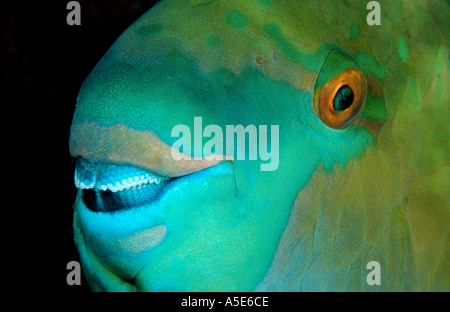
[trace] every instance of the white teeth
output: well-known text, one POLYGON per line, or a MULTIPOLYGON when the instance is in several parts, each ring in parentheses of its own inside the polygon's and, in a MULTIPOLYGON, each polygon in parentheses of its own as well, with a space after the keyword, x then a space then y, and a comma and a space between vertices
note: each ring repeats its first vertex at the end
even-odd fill
POLYGON ((94 187, 95 183, 95 181, 90 181, 87 183, 86 184, 86 180, 81 180, 79 176, 76 173, 75 176, 75 184, 77 188, 84 189, 92 189, 94 187))
POLYGON ((99 186, 95 185, 96 189, 97 187, 101 190, 106 191, 104 190, 109 190, 113 192, 122 191, 126 189, 129 189, 144 185, 145 184, 158 184, 162 181, 166 179, 167 178, 162 177, 156 178, 157 177, 153 177, 149 174, 139 176, 131 177, 127 178, 129 179, 123 179, 119 182, 116 182, 114 185, 110 183, 106 184, 107 185, 103 184, 99 186))
POLYGON ((79 159, 76 164, 74 181, 77 188, 82 189, 90 189, 95 188, 104 191, 108 190, 112 192, 116 192, 138 187, 147 184, 158 184, 168 179, 168 178, 152 174, 142 169, 136 167, 105 164, 96 164, 90 163, 83 159, 79 159))
POLYGON ((95 164, 90 163, 86 161, 80 160, 78 160, 76 165, 75 172, 75 184, 77 188, 85 189, 89 189, 93 188, 96 183, 96 168, 95 164))

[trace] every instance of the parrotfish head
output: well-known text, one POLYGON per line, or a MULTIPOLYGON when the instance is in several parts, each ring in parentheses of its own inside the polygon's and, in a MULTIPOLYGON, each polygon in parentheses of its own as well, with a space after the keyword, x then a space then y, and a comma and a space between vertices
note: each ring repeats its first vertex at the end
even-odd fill
MULTIPOLYGON (((75 178, 78 194, 74 208, 74 226, 75 240, 88 281, 94 290, 185 291, 249 291, 257 289, 301 290, 301 284, 284 282, 314 272, 318 277, 326 267, 308 267, 317 251, 312 247, 296 249, 294 241, 301 241, 308 229, 316 228, 317 247, 329 239, 339 246, 340 238, 334 231, 327 236, 327 227, 342 220, 351 220, 355 230, 343 233, 352 248, 358 244, 359 253, 349 252, 361 258, 377 232, 358 217, 378 215, 388 207, 359 211, 369 200, 362 195, 347 205, 340 198, 335 204, 324 200, 336 192, 341 198, 355 196, 350 187, 361 193, 381 162, 370 159, 379 155, 378 138, 404 100, 395 92, 388 93, 392 87, 385 82, 396 80, 403 90, 411 85, 399 72, 388 73, 389 59, 393 69, 403 65, 407 47, 392 48, 389 53, 373 46, 373 39, 381 40, 380 33, 367 26, 365 4, 346 4, 335 1, 347 18, 329 15, 330 21, 320 16, 326 9, 317 1, 195 1, 167 0, 159 3, 125 31, 96 66, 81 87, 71 129, 70 152, 77 159, 75 178), (349 180, 347 193, 332 189, 337 181, 344 183, 349 180), (319 216, 329 210, 336 222, 329 220, 321 225, 319 216), (364 165, 366 171, 357 182, 351 180, 364 165), (354 209, 350 219, 345 219, 348 209, 354 209), (241 137, 232 129, 245 129, 241 137), (280 263, 296 263, 287 265, 284 274, 280 263), (294 226, 300 230, 289 232, 288 228, 294 226), (185 143, 182 148, 173 150, 181 142, 185 143), (284 287, 269 287, 277 283, 284 287)), ((383 191, 383 183, 372 185, 372 190, 383 191)), ((401 39, 392 34, 396 46, 401 39)), ((365 283, 365 278, 354 283, 365 283)))

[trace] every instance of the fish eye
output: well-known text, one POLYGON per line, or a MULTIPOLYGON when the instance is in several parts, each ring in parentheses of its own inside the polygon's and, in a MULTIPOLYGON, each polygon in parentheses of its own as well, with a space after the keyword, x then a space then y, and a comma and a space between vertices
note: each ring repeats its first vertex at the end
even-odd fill
POLYGON ((356 61, 346 52, 338 48, 333 48, 327 55, 318 74, 314 88, 314 96, 313 107, 316 114, 325 125, 333 129, 340 130, 344 129, 349 126, 356 120, 364 105, 367 92, 367 85, 365 77, 356 61))
POLYGON ((361 71, 357 69, 351 68, 340 73, 340 74, 326 82, 320 91, 318 98, 315 102, 315 110, 320 119, 329 127, 336 129, 343 129, 349 126, 354 121, 361 111, 365 101, 367 89, 365 77, 361 71))

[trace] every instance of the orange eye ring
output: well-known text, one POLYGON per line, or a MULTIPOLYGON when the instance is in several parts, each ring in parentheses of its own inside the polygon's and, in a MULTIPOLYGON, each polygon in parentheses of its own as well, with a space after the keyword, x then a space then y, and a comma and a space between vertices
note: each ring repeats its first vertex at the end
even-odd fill
POLYGON ((315 101, 315 109, 320 119, 328 126, 334 129, 343 129, 347 127, 352 123, 362 110, 365 101, 367 89, 367 85, 363 73, 359 70, 353 68, 344 71, 340 74, 326 83, 321 90, 318 100, 315 101), (344 101, 344 105, 337 105, 340 101, 344 101))

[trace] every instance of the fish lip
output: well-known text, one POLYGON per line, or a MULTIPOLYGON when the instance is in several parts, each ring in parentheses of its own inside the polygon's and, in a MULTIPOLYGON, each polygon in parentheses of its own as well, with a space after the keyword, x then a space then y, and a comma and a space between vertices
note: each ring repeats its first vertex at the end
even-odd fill
MULTIPOLYGON (((126 237, 147 229, 163 225, 168 226, 164 218, 166 208, 171 207, 172 196, 180 190, 176 188, 186 181, 199 177, 203 179, 214 175, 231 174, 235 182, 234 165, 233 160, 224 159, 220 160, 210 158, 199 160, 175 160, 171 152, 171 146, 163 142, 156 134, 149 130, 137 130, 122 124, 116 124, 111 126, 103 125, 93 121, 77 121, 72 124, 69 143, 70 154, 75 158, 82 158, 90 162, 101 164, 126 165, 144 169, 155 175, 171 178, 171 180, 151 202, 135 206, 130 209, 121 209, 111 212, 96 212, 89 209, 82 200, 82 194, 79 188, 75 207, 80 220, 80 226, 88 235, 108 239, 108 237, 126 237)), ((167 239, 163 238, 158 246, 167 239)), ((182 184, 183 189, 187 186, 182 184)))
MULTIPOLYGON (((132 257, 136 259, 144 259, 145 261, 136 267, 131 266, 119 267, 121 273, 120 277, 136 286, 136 281, 139 277, 141 272, 148 266, 149 261, 145 259, 146 255, 154 253, 158 249, 167 244, 172 238, 177 236, 177 228, 167 217, 178 208, 178 203, 172 204, 177 193, 181 191, 188 194, 192 179, 196 179, 197 185, 203 185, 207 179, 223 176, 225 181, 231 187, 231 178, 235 181, 234 162, 226 161, 211 167, 175 179, 159 198, 151 203, 130 209, 116 211, 112 213, 100 213, 90 210, 82 201, 80 188, 74 208, 74 217, 77 221, 77 227, 80 235, 75 235, 75 241, 80 248, 90 248, 94 261, 105 262, 101 265, 115 267, 114 259, 124 257, 132 257)), ((197 194, 201 193, 201 188, 196 188, 197 194)))
POLYGON ((200 159, 188 159, 176 149, 164 142, 152 130, 137 130, 128 126, 123 124, 105 125, 92 121, 74 121, 71 127, 69 143, 69 151, 73 158, 81 157, 91 162, 100 163, 120 164, 134 166, 145 169, 157 175, 165 177, 176 177, 193 173, 218 164, 223 161, 231 161, 222 155, 213 155, 219 157, 207 157, 200 159))
POLYGON ((187 179, 206 178, 224 175, 232 175, 235 182, 235 176, 233 162, 229 161, 222 161, 218 165, 210 167, 178 177, 168 184, 157 198, 149 203, 127 209, 118 210, 111 212, 96 212, 89 209, 82 199, 81 189, 79 189, 75 206, 80 219, 80 224, 85 231, 91 232, 92 235, 104 236, 105 234, 113 236, 126 236, 146 229, 150 229, 156 226, 165 225, 164 214, 164 208, 167 206, 168 194, 179 190, 180 185, 188 182, 187 179))
MULTIPOLYGON (((160 176, 150 170, 136 166, 132 166, 107 162, 107 163, 98 163, 93 164, 81 157, 77 159, 77 161, 74 180, 76 188, 81 191, 79 198, 89 210, 90 209, 84 201, 85 195, 84 191, 91 190, 98 192, 106 192, 119 193, 125 191, 131 190, 153 184, 158 185, 161 183, 162 186, 157 190, 157 194, 151 198, 149 198, 149 204, 156 202, 165 194, 166 190, 170 189, 177 180, 211 168, 209 167, 179 176, 160 176), (147 178, 136 183, 134 180, 130 183, 123 185, 124 181, 130 180, 136 177, 136 171, 127 176, 120 175, 120 178, 115 180, 106 180, 110 183, 105 184, 104 177, 102 177, 102 167, 109 165, 117 166, 112 172, 115 174, 122 169, 126 167, 139 170, 137 174, 144 174, 147 172, 152 174, 152 178, 158 179, 159 183, 149 182, 147 178), (82 163, 88 167, 93 166, 94 180, 90 185, 85 184, 86 180, 84 181, 80 180, 80 172, 77 172, 78 164, 82 163), (96 180, 98 175, 100 175, 100 180, 96 180)), ((105 211, 99 210, 92 210, 99 213, 115 213, 123 210, 139 208, 141 206, 146 206, 147 204, 142 203, 134 206, 105 211)), ((225 161, 225 162, 234 163, 231 161, 224 160, 219 162, 219 164, 225 161)))

